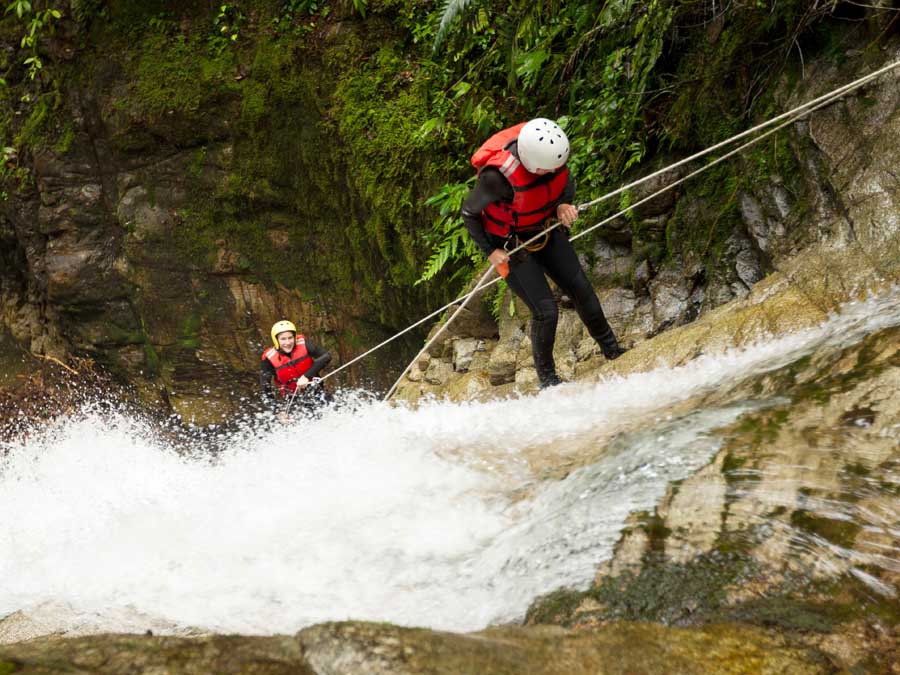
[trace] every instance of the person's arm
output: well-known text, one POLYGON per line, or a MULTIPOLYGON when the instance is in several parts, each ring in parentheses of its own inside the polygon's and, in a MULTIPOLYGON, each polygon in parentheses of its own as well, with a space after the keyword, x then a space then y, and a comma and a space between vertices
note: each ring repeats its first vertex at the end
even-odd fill
POLYGON ((266 407, 276 409, 279 404, 278 398, 273 387, 272 382, 275 375, 275 368, 267 359, 262 359, 259 376, 259 380, 261 393, 261 400, 266 407))
POLYGON ((307 352, 313 359, 313 363, 305 375, 308 380, 318 375, 321 370, 330 363, 332 356, 330 352, 317 344, 307 339, 306 344, 307 352))
POLYGON ((481 171, 477 183, 464 202, 460 212, 468 232, 480 250, 488 257, 495 250, 495 246, 491 243, 483 227, 481 216, 481 212, 492 203, 498 201, 504 201, 511 202, 513 197, 512 187, 499 171, 493 167, 486 167, 481 171))
POLYGON ((571 171, 569 171, 567 182, 560 200, 560 204, 570 204, 574 202, 576 191, 576 183, 571 171))
POLYGON ((558 204, 556 211, 557 219, 567 228, 571 228, 578 216, 578 209, 572 204, 575 196, 575 181, 570 170, 567 178, 567 182, 558 204))

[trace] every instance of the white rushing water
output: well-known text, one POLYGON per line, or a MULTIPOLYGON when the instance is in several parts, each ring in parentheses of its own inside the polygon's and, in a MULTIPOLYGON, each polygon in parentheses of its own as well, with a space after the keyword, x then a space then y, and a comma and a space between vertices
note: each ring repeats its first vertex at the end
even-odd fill
POLYGON ((364 619, 455 630, 474 630, 496 622, 519 619, 534 597, 563 586, 584 588, 610 553, 628 513, 653 507, 670 481, 684 478, 709 461, 719 446, 713 431, 770 402, 750 400, 674 416, 668 409, 674 404, 745 377, 785 365, 826 343, 852 344, 865 334, 900 323, 900 305, 895 294, 852 305, 820 327, 724 354, 704 356, 687 365, 586 384, 565 385, 532 397, 479 404, 430 403, 415 411, 373 402, 288 427, 236 435, 216 457, 184 457, 135 420, 87 411, 7 448, 0 460, 0 617, 23 609, 58 629, 79 626, 105 631, 195 627, 219 632, 288 633, 324 620, 364 619), (538 448, 547 466, 612 435, 616 440, 593 452, 600 460, 555 480, 539 479, 529 467, 525 450, 538 448))

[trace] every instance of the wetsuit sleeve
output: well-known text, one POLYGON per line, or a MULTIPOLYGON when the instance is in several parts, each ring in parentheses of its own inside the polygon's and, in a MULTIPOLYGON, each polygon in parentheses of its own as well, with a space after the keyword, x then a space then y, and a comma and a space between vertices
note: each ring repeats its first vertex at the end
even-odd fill
POLYGON ((576 183, 571 171, 569 171, 567 182, 560 200, 559 204, 571 204, 574 202, 576 190, 576 183))
POLYGON ((275 368, 268 360, 264 359, 261 363, 259 378, 261 393, 261 397, 264 404, 269 407, 277 407, 278 402, 278 398, 272 384, 273 378, 275 378, 275 368))
POLYGON ((332 356, 330 352, 317 344, 306 339, 306 347, 309 354, 313 359, 313 363, 308 372, 311 373, 310 377, 318 376, 321 370, 330 363, 332 356))
POLYGON ((496 247, 490 242, 482 224, 481 215, 482 210, 495 201, 512 202, 513 192, 511 185, 495 167, 486 167, 481 171, 477 183, 464 202, 461 209, 461 215, 467 230, 475 243, 484 254, 489 255, 496 247))

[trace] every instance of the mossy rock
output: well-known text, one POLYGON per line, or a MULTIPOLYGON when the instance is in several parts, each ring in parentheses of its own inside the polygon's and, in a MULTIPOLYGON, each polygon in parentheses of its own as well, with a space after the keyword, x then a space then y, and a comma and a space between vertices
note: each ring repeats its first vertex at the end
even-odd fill
POLYGON ((712 625, 693 630, 672 629, 656 624, 617 622, 588 632, 574 633, 550 627, 496 628, 466 635, 376 623, 348 622, 318 625, 304 630, 293 638, 283 636, 267 637, 214 636, 196 639, 106 635, 68 639, 42 638, 14 645, 0 646, 0 662, 14 665, 21 672, 61 673, 74 672, 149 674, 162 668, 171 673, 225 673, 294 674, 336 672, 375 675, 422 675, 438 673, 461 675, 593 675, 670 672, 692 673, 792 673, 797 675, 829 672, 821 656, 813 650, 793 645, 781 637, 733 624, 712 625))

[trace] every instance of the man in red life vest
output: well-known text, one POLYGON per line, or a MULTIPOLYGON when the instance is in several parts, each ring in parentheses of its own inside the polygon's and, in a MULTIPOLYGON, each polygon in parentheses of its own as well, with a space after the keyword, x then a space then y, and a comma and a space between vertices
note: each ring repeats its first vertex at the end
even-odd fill
POLYGON ((608 360, 612 360, 624 353, 606 319, 599 301, 568 239, 568 230, 579 215, 574 205, 575 183, 566 165, 570 152, 569 141, 560 127, 551 120, 539 118, 506 129, 489 138, 472 157, 472 163, 478 170, 478 182, 462 205, 461 214, 470 235, 517 296, 525 302, 532 314, 531 338, 534 362, 541 388, 559 384, 553 354, 558 315, 558 308, 545 275, 550 277, 573 301, 580 317, 608 360), (555 220, 564 224, 526 249, 510 257, 506 251, 531 238, 555 220))
POLYGON ((310 403, 321 403, 327 401, 327 396, 319 388, 318 396, 312 397, 302 395, 313 382, 313 378, 332 360, 330 352, 306 339, 304 335, 298 333, 294 324, 286 320, 281 320, 272 325, 271 334, 273 345, 262 354, 260 377, 260 385, 264 402, 277 410, 296 391, 297 403, 309 408, 310 403))

